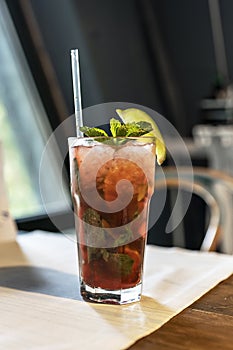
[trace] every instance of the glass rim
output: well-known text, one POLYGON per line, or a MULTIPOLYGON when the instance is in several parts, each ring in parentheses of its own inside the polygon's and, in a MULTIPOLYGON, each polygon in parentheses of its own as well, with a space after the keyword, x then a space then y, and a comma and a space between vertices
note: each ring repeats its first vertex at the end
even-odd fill
POLYGON ((141 139, 155 139, 156 141, 157 137, 155 136, 148 136, 144 135, 140 136, 108 136, 102 135, 104 136, 94 136, 88 137, 84 136, 82 137, 74 136, 68 137, 68 140, 85 140, 89 141, 89 140, 108 139, 130 139, 134 140, 141 139))
POLYGON ((104 136, 84 137, 86 136, 80 137, 75 136, 73 137, 68 137, 68 143, 69 147, 74 147, 77 145, 87 145, 92 143, 90 142, 99 142, 100 145, 113 146, 119 146, 124 145, 119 143, 120 144, 109 143, 106 141, 117 140, 122 141, 126 140, 131 141, 138 141, 141 143, 145 142, 145 144, 148 143, 156 143, 156 139, 158 139, 154 136, 146 136, 142 135, 142 136, 135 137, 131 136, 115 136, 117 137, 111 136, 104 136))

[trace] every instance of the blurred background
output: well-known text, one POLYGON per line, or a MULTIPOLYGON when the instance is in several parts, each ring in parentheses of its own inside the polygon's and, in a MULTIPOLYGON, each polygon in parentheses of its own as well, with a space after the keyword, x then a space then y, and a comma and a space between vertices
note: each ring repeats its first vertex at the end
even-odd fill
MULTIPOLYGON (((193 165, 220 169, 232 176, 233 171, 232 151, 233 145, 233 133, 232 129, 233 113, 232 87, 233 65, 232 25, 233 2, 229 0, 117 0, 102 0, 96 1, 82 0, 1 0, 0 7, 0 138, 4 145, 5 173, 9 193, 10 207, 20 229, 27 230, 38 228, 51 230, 55 229, 46 214, 40 196, 38 174, 42 152, 51 132, 63 122, 74 111, 70 59, 70 49, 79 48, 80 58, 83 108, 102 103, 117 101, 136 103, 150 108, 160 113, 170 121, 184 139, 190 152, 193 165)), ((57 201, 51 205, 51 215, 60 215, 63 222, 66 215, 66 207, 61 198, 57 198, 59 184, 56 181, 56 171, 59 167, 59 146, 49 150, 47 171, 44 175, 52 201, 55 196, 57 201)), ((199 220, 192 220, 192 226, 204 225, 202 215, 199 220)), ((231 237, 228 246, 233 246, 231 237)), ((228 205, 232 205, 232 197, 228 205)))

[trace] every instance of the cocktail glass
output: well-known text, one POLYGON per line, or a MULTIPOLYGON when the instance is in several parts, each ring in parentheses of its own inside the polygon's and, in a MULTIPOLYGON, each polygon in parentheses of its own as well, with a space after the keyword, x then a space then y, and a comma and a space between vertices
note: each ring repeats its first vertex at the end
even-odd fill
POLYGON ((74 209, 79 263, 79 270, 81 294, 85 300, 103 303, 124 304, 140 300, 142 287, 144 251, 147 236, 149 207, 150 199, 154 191, 155 163, 155 137, 117 137, 69 138, 69 148, 71 183, 71 191, 74 209))

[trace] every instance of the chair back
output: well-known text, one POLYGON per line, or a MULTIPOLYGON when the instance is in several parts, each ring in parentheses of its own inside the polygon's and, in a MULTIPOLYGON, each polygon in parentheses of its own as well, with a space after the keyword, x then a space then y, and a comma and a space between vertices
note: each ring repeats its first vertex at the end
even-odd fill
MULTIPOLYGON (((197 205, 190 214, 192 217, 191 224, 185 225, 188 227, 187 232, 183 233, 189 240, 189 233, 201 236, 200 232, 192 232, 193 228, 192 222, 199 219, 202 214, 208 222, 207 227, 201 238, 201 242, 198 249, 205 251, 212 251, 218 249, 222 244, 226 238, 226 233, 224 230, 224 225, 226 221, 233 220, 233 178, 223 172, 207 168, 197 167, 179 167, 178 174, 176 167, 164 167, 161 172, 157 172, 155 187, 155 192, 162 190, 169 190, 176 189, 177 193, 182 192, 188 192, 190 200, 194 195, 200 198, 205 204, 208 209, 207 211, 203 210, 203 206, 197 205), (199 213, 199 209, 202 209, 202 213, 199 213)), ((175 213, 173 215, 180 215, 184 218, 189 209, 187 204, 185 209, 181 202, 179 214, 175 213)), ((232 238, 231 247, 228 247, 228 253, 232 250, 233 252, 233 236, 232 238)), ((187 248, 196 249, 196 246, 190 246, 187 248)), ((175 229, 173 233, 174 235, 176 230, 175 229)), ((185 242, 184 247, 187 247, 185 242)), ((197 229, 200 231, 201 227, 197 229)), ((154 233, 156 236, 156 229, 154 233)), ((229 236, 228 238, 228 245, 229 243, 229 236)), ((178 199, 178 194, 176 199, 178 199)))

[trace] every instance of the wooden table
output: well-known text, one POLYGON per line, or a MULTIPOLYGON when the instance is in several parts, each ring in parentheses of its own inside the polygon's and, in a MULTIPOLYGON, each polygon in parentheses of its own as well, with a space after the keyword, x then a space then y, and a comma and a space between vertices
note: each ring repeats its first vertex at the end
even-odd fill
POLYGON ((18 237, 18 242, 9 242, 0 246, 0 335, 0 349, 20 350, 45 348, 53 350, 62 349, 101 349, 105 347, 117 350, 126 348, 133 349, 207 349, 233 349, 233 276, 219 285, 184 311, 172 319, 170 318, 201 295, 233 272, 233 257, 217 254, 186 251, 173 248, 147 247, 147 269, 144 276, 148 282, 144 287, 144 302, 120 307, 109 305, 105 306, 81 302, 78 293, 76 246, 73 241, 62 236, 39 231, 18 237), (143 336, 154 329, 158 330, 143 339, 143 336), (142 338, 130 347, 135 340, 142 338))
POLYGON ((146 337, 138 341, 128 349, 135 350, 145 350, 150 349, 157 350, 170 349, 174 350, 206 349, 212 350, 216 349, 227 350, 233 349, 233 275, 221 283, 185 310, 176 316, 158 330, 146 337))

